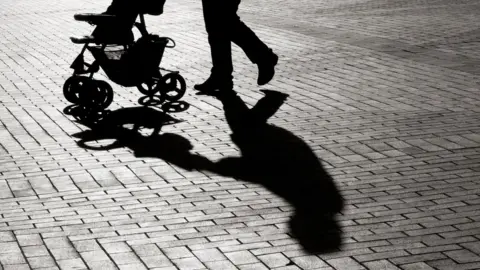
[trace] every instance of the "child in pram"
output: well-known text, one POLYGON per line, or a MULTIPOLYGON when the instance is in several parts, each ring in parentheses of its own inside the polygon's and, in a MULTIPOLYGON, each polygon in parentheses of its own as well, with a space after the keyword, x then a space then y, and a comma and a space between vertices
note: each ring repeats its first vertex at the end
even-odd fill
POLYGON ((179 99, 184 95, 186 87, 185 80, 174 70, 162 77, 160 70, 166 70, 159 67, 165 48, 173 48, 175 44, 172 39, 148 34, 143 14, 158 15, 163 14, 163 7, 165 0, 114 0, 105 12, 100 14, 75 14, 74 19, 84 21, 97 26, 91 35, 78 38, 71 38, 72 42, 78 44, 85 44, 82 50, 71 66, 75 73, 64 84, 64 94, 67 100, 75 104, 97 110, 102 110, 109 106, 113 99, 113 92, 108 83, 93 79, 93 74, 98 71, 100 67, 104 70, 109 79, 118 84, 127 87, 136 86, 145 95, 152 98, 155 93, 160 92, 162 101, 174 101, 179 99), (83 55, 86 49, 90 51, 96 60, 90 64, 85 62, 83 55), (136 26, 142 35, 138 40, 134 42, 133 27, 136 26), (136 22, 137 17, 140 17, 140 22, 136 22), (87 76, 80 76, 85 74, 91 74, 87 76), (171 41, 174 45, 168 45, 171 41))

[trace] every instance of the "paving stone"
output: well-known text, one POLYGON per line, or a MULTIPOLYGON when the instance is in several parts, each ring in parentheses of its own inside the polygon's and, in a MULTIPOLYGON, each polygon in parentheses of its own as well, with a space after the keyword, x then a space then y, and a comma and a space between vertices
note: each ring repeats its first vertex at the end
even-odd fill
POLYGON ((123 252, 125 253, 120 253, 110 254, 111 258, 115 261, 115 263, 119 265, 126 264, 136 264, 140 263, 140 260, 134 252, 123 252))
POLYGON ((474 253, 470 251, 466 250, 454 250, 456 251, 451 251, 445 252, 446 255, 452 259, 459 263, 467 263, 471 262, 480 261, 480 257, 474 253))
POLYGON ((202 269, 206 267, 199 261, 199 260, 194 257, 189 257, 191 258, 186 258, 176 259, 172 260, 175 265, 180 269, 202 269))
POLYGON ((1 243, 0 244, 0 254, 17 253, 21 252, 20 251, 20 249, 17 243, 15 242, 3 242, 1 243))
POLYGON ((48 256, 50 255, 48 251, 45 246, 28 246, 22 248, 23 254, 27 257, 48 256))
POLYGON ((158 255, 154 256, 147 256, 139 257, 148 268, 165 267, 167 267, 173 265, 172 263, 166 256, 162 255, 158 255))
POLYGON ((115 243, 108 243, 102 244, 102 246, 108 254, 121 253, 131 251, 131 250, 127 244, 122 242, 117 242, 115 243))
POLYGON ((372 270, 378 269, 378 270, 382 269, 383 270, 390 270, 402 269, 397 267, 396 266, 387 260, 380 260, 378 261, 373 261, 365 263, 366 268, 372 270))
MULTIPOLYGON (((56 261, 60 269, 88 269, 87 267, 82 260, 78 258, 73 258, 75 259, 58 260, 56 261)), ((93 265, 92 268, 95 268, 93 265)))
POLYGON ((325 262, 316 256, 299 256, 301 257, 296 257, 292 259, 293 262, 302 269, 312 269, 325 268, 330 267, 325 262))
POLYGON ((174 247, 172 248, 163 248, 162 250, 165 254, 165 255, 171 259, 175 259, 184 258, 193 257, 193 254, 185 247, 174 247))
POLYGON ((76 250, 75 249, 70 247, 71 248, 55 249, 50 249, 50 251, 55 259, 56 260, 63 260, 79 258, 80 257, 76 250))
POLYGON ((275 254, 271 254, 259 256, 258 257, 264 264, 271 268, 273 268, 287 265, 291 261, 281 253, 277 253, 275 254))
POLYGON ((145 245, 138 245, 132 246, 132 248, 137 255, 142 257, 146 256, 150 256, 163 255, 159 248, 154 244, 147 244, 145 245))
MULTIPOLYGON (((11 265, 24 264, 27 262, 21 253, 6 253, 4 254, 0 254, 0 261, 2 264, 3 265, 11 265)), ((37 261, 41 260, 42 259, 37 259, 37 261)))
POLYGON ((427 264, 423 262, 418 262, 420 263, 414 263, 410 264, 402 265, 402 269, 407 270, 431 270, 435 269, 431 267, 427 264))
POLYGON ((93 251, 81 252, 80 254, 83 259, 87 262, 87 265, 90 262, 101 261, 105 261, 109 260, 109 258, 105 253, 103 250, 95 250, 97 251, 93 251))
POLYGON ((119 265, 119 269, 122 270, 130 270, 139 269, 139 270, 148 269, 142 264, 121 264, 123 265, 119 265))
POLYGON ((239 251, 237 252, 225 253, 225 256, 236 265, 246 264, 250 264, 258 262, 258 261, 250 252, 246 251, 239 251))
POLYGON ((255 263, 253 264, 248 264, 239 266, 239 269, 244 270, 261 270, 270 269, 263 264, 259 263, 255 263))
POLYGON ((347 258, 341 258, 328 260, 327 262, 331 265, 336 269, 365 269, 365 267, 364 267, 350 257, 345 257, 347 258))
MULTIPOLYGON (((15 264, 11 265, 4 265, 3 269, 6 270, 27 270, 31 269, 29 265, 27 264, 15 264)), ((49 268, 45 268, 43 269, 47 269, 49 268)), ((51 268, 54 269, 56 268, 51 268)))
POLYGON ((31 257, 27 258, 28 260, 29 265, 33 268, 38 268, 51 267, 56 266, 55 260, 50 256, 40 256, 38 257, 31 257))
POLYGON ((94 240, 84 240, 80 241, 77 241, 73 242, 73 244, 75 248, 78 252, 84 252, 89 251, 100 250, 101 248, 99 244, 94 240))
POLYGON ((230 261, 226 260, 216 261, 206 262, 204 263, 207 268, 207 269, 218 270, 224 269, 227 270, 235 270, 239 269, 230 261))
POLYGON ((205 249, 203 250, 194 250, 193 253, 200 261, 204 262, 208 262, 224 260, 226 259, 225 255, 221 253, 218 249, 205 249))

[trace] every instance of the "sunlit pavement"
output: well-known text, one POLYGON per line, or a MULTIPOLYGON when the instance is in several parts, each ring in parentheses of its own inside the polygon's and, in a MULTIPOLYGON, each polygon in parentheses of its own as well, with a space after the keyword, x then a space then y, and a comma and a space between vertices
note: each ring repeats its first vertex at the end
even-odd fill
MULTIPOLYGON (((70 42, 69 37, 89 34, 92 26, 72 20, 75 13, 102 12, 110 1, 82 0, 1 0, 0 9, 0 269, 289 269, 447 269, 480 269, 480 105, 480 2, 471 0, 404 1, 372 0, 243 1, 239 15, 280 57, 275 79, 263 88, 256 85, 257 69, 239 49, 234 47, 235 89, 250 107, 264 96, 260 89, 274 90, 288 94, 290 98, 268 122, 291 132, 311 147, 345 198, 345 209, 337 217, 342 228, 343 244, 338 251, 312 254, 304 250, 289 229, 289 221, 295 210, 285 199, 261 185, 206 171, 179 167, 161 153, 142 158, 131 144, 101 151, 78 146, 79 134, 90 129, 62 111, 69 105, 62 93, 63 82, 72 74, 69 66, 82 47, 70 42)), ((220 101, 210 96, 195 95, 192 86, 206 78, 210 70, 209 49, 202 19, 201 0, 167 1, 164 16, 146 18, 150 32, 173 38, 178 46, 165 52, 162 67, 180 71, 187 81, 188 93, 182 100, 191 105, 187 111, 169 114, 183 122, 163 127, 162 131, 182 136, 193 145, 192 152, 213 161, 240 154, 230 134, 220 101)), ((136 88, 124 88, 112 83, 115 93, 114 102, 108 109, 135 107, 141 95, 136 88)), ((291 187, 301 182, 286 165, 277 167, 292 176, 291 187)), ((113 138, 100 142, 90 141, 92 147, 113 143, 113 138)), ((278 154, 285 148, 278 144, 278 154)))

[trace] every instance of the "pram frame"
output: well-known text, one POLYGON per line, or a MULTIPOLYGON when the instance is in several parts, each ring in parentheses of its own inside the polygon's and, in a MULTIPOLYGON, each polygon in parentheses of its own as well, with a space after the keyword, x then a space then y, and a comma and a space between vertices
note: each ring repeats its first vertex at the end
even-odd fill
MULTIPOLYGON (((82 40, 71 38, 72 42, 79 44, 84 43, 81 51, 69 67, 73 69, 73 75, 65 82, 64 89, 64 94, 68 101, 75 103, 79 103, 78 93, 75 98, 67 92, 72 91, 70 85, 74 79, 81 80, 87 79, 93 81, 98 81, 93 79, 94 74, 100 70, 100 63, 96 58, 92 63, 87 63, 84 59, 84 52, 91 47, 93 42, 96 48, 100 47, 100 51, 104 51, 109 46, 122 46, 126 50, 135 43, 135 41, 128 43, 104 43, 94 39, 82 40)), ((138 90, 143 94, 151 99, 157 92, 161 91, 161 102, 166 100, 175 101, 183 97, 186 87, 185 81, 179 72, 163 68, 159 64, 158 69, 158 76, 151 76, 151 80, 137 85, 138 90), (170 72, 162 77, 161 71, 170 72), (176 95, 172 96, 168 93, 174 92, 176 95), (177 81, 180 85, 180 88, 177 87, 177 81), (147 88, 142 87, 145 83, 147 88), (171 82, 167 83, 168 79, 171 82)), ((137 28, 143 38, 151 35, 147 30, 144 14, 138 14, 132 27, 137 28), (140 22, 136 21, 139 16, 140 22)), ((113 93, 108 83, 101 81, 103 86, 109 88, 103 91, 108 96, 112 97, 102 98, 104 104, 98 107, 107 108, 113 99, 113 93)), ((168 41, 164 48, 172 48, 176 46, 174 40, 167 37, 168 41), (174 45, 168 45, 171 41, 174 45)), ((111 15, 101 15, 106 18, 110 17, 114 18, 117 16, 111 15)), ((91 25, 93 23, 87 20, 91 25)))

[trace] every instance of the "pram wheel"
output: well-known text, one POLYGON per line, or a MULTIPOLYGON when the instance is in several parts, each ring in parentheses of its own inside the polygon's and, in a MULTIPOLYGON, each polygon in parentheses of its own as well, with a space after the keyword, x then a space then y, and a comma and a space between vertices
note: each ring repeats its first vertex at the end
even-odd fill
POLYGON ((88 78, 77 76, 72 76, 65 81, 63 88, 63 92, 64 96, 67 100, 68 101, 75 104, 79 103, 80 100, 79 95, 80 90, 84 84, 85 80, 88 80, 88 78))
POLYGON ((183 77, 177 72, 173 72, 165 75, 162 79, 161 98, 170 101, 176 101, 182 98, 184 95, 186 91, 186 83, 183 77))
POLYGON ((103 91, 103 98, 100 98, 101 104, 102 109, 106 109, 109 105, 110 106, 113 101, 113 90, 112 88, 107 82, 99 80, 98 82, 97 80, 97 87, 100 88, 101 91, 103 91))
POLYGON ((158 91, 158 79, 152 78, 147 81, 137 86, 137 89, 143 94, 150 97, 154 96, 158 91))
POLYGON ((81 105, 94 110, 102 110, 108 107, 112 103, 113 99, 113 90, 107 82, 99 80, 94 80, 88 79, 90 80, 85 81, 82 89, 79 94, 79 98, 81 105))

